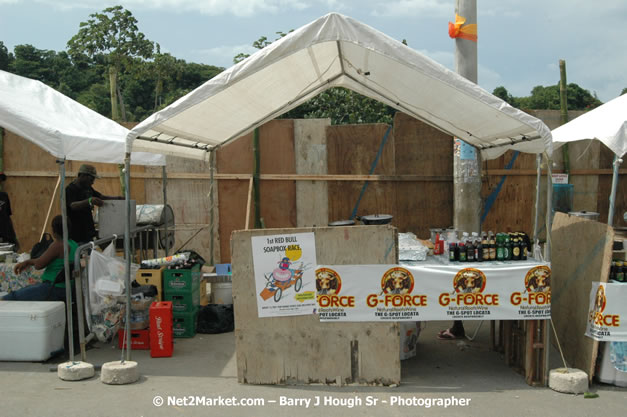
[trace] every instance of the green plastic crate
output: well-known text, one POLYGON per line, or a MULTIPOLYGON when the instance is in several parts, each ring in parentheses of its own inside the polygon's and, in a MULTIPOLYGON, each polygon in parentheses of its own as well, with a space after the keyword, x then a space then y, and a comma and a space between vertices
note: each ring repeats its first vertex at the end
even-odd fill
POLYGON ((163 273, 163 287, 164 293, 173 292, 187 292, 192 293, 199 290, 201 274, 199 263, 190 269, 166 269, 163 273))
POLYGON ((197 290, 192 292, 187 292, 169 291, 164 293, 164 301, 172 301, 172 306, 173 312, 192 312, 199 308, 198 307, 200 303, 200 292, 201 291, 197 290))
POLYGON ((197 308, 190 312, 173 312, 173 332, 175 338, 187 338, 194 337, 196 333, 197 318, 198 310, 197 308))

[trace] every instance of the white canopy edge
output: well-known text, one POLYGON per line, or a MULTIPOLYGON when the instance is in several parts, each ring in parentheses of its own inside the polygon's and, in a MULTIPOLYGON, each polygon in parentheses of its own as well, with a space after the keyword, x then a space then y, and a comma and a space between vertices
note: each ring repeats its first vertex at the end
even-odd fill
POLYGON ((624 94, 588 112, 557 128, 552 131, 553 140, 556 148, 560 147, 566 143, 588 139, 595 139, 600 141, 610 149, 621 159, 627 151, 627 94, 624 94))
MULTIPOLYGON (((122 164, 125 157, 125 141, 129 130, 40 82, 0 70, 0 125, 39 146, 54 156, 60 159, 122 164)), ((165 159, 163 155, 133 152, 131 156, 132 163, 138 165, 165 165, 165 159)))
POLYGON ((344 87, 382 102, 429 124, 478 148, 484 159, 494 159, 510 149, 526 152, 552 154, 551 132, 542 121, 513 107, 457 74, 407 46, 364 24, 336 13, 330 13, 300 28, 228 69, 167 107, 149 117, 130 131, 127 140, 127 149, 164 153, 202 159, 210 148, 234 140, 332 87, 344 87))

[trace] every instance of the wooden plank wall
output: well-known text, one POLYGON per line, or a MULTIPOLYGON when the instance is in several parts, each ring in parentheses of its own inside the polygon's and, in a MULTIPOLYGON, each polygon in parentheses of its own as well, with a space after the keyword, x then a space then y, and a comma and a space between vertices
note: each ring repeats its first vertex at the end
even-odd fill
MULTIPOLYGON (((4 170, 8 177, 4 189, 9 195, 13 212, 12 219, 22 251, 28 251, 39 240, 58 177, 59 173, 59 168, 55 158, 43 149, 5 129, 4 138, 4 170)), ((93 164, 102 178, 96 180, 93 188, 106 195, 122 195, 117 164, 93 164)), ((133 174, 141 173, 145 171, 144 167, 133 166, 131 170, 131 198, 135 199, 138 204, 144 204, 146 196, 143 178, 133 178, 133 174)), ((82 161, 66 161, 66 186, 75 178, 82 161)), ((50 218, 45 226, 46 231, 50 232, 50 220, 56 215, 60 214, 59 192, 57 192, 56 199, 53 203, 50 218)))
MULTIPOLYGON (((358 215, 382 213, 394 215, 393 224, 401 232, 412 232, 423 238, 429 237, 429 228, 451 226, 453 217, 452 138, 402 113, 398 114, 373 174, 389 176, 387 181, 370 181, 359 205, 358 215)), ((328 121, 298 120, 273 120, 260 128, 261 174, 297 174, 360 175, 368 174, 388 126, 384 124, 329 126, 328 121), (317 135, 311 148, 302 147, 307 135, 317 135), (305 163, 303 152, 310 152, 305 163), (318 162, 310 158, 327 159, 318 162)), ((58 174, 58 167, 53 157, 35 145, 5 130, 4 168, 9 176, 4 189, 9 192, 14 210, 13 221, 23 248, 30 248, 38 240, 58 174)), ((312 219, 319 226, 329 221, 349 219, 365 181, 356 181, 263 179, 261 183, 261 215, 267 227, 296 227, 299 215, 312 219), (318 199, 313 192, 297 192, 297 185, 327 191, 327 195, 318 199), (315 217, 311 212, 316 204, 321 204, 328 200, 328 215, 321 210, 315 217)), ((522 230, 532 235, 535 212, 536 155, 519 154, 511 171, 503 171, 514 153, 508 152, 498 159, 483 162, 483 198, 489 197, 506 173, 501 190, 486 218, 483 229, 497 231, 522 230)), ((186 248, 195 250, 209 261, 211 248, 209 184, 210 167, 204 162, 168 157, 168 203, 174 207, 176 223, 176 249, 192 237, 186 248)), ((230 236, 232 231, 244 229, 250 176, 253 168, 251 132, 218 150, 215 173, 229 178, 216 179, 214 253, 215 263, 230 262, 230 236)), ((603 144, 586 142, 570 146, 572 181, 575 185, 575 211, 598 211, 602 222, 607 220, 613 155, 603 144)), ((131 193, 137 204, 162 204, 161 168, 132 167, 131 193)), ((95 188, 104 194, 117 195, 121 194, 117 165, 95 164, 104 177, 96 181, 95 188)), ((624 168, 619 178, 614 226, 624 227, 623 214, 627 209, 627 182, 624 168)), ((540 224, 543 229, 546 204, 546 175, 541 182, 540 224)), ((554 113, 540 112, 536 116, 548 119, 550 128, 557 123, 554 113)), ((563 169, 561 151, 555 153, 554 173, 563 169)), ((81 162, 67 162, 67 170, 71 179, 81 162)), ((250 228, 254 225, 254 207, 251 207, 250 228)), ((52 215, 59 213, 59 206, 55 203, 52 215)))

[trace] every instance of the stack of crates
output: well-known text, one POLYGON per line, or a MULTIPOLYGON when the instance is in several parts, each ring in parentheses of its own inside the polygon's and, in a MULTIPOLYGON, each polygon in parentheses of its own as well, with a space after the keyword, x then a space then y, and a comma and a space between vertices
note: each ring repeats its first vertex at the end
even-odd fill
POLYGON ((196 333, 197 316, 200 302, 200 286, 201 276, 200 265, 197 264, 190 269, 165 269, 163 273, 163 287, 164 301, 168 301, 172 303, 174 337, 193 337, 196 333))

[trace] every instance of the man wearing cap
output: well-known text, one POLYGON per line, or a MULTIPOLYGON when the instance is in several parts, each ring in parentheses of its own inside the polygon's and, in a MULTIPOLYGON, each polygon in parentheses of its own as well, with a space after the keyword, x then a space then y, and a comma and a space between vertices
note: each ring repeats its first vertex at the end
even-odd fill
POLYGON ((115 197, 105 196, 92 188, 95 179, 99 178, 95 167, 91 165, 82 164, 79 169, 77 178, 66 187, 66 199, 67 213, 70 220, 69 238, 79 243, 79 245, 93 240, 97 235, 93 221, 92 210, 94 206, 103 206, 103 200, 121 199, 124 197, 115 197))
MULTIPOLYGON (((19 244, 17 240, 16 235, 11 218, 12 213, 10 201, 8 194, 6 192, 0 191, 0 237, 2 241, 15 244, 15 251, 19 251, 19 244)), ((4 173, 0 172, 0 183, 4 183, 7 177, 4 173)))

